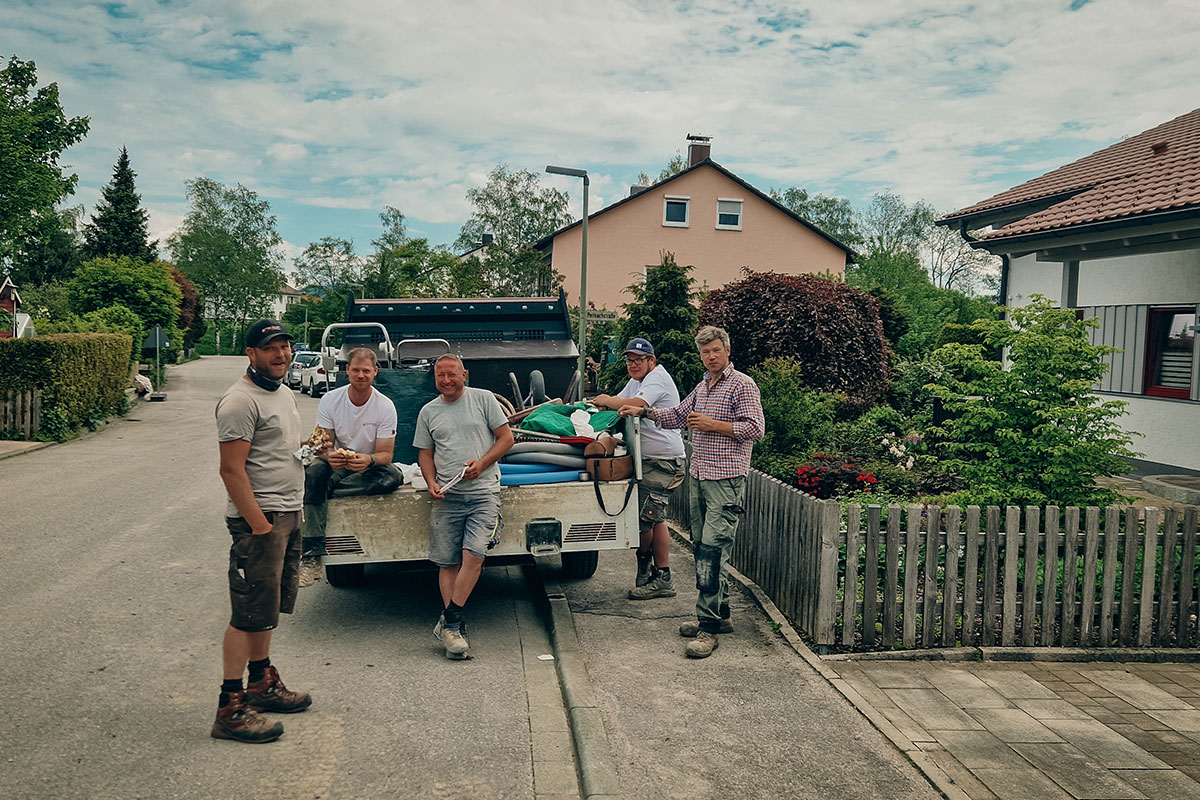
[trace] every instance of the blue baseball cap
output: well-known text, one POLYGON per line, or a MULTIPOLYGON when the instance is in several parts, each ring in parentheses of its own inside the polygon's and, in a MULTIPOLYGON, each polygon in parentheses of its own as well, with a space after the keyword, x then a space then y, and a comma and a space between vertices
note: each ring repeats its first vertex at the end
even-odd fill
POLYGON ((624 352, 627 353, 637 353, 647 356, 651 356, 655 355, 654 348, 648 340, 639 337, 630 340, 624 352))

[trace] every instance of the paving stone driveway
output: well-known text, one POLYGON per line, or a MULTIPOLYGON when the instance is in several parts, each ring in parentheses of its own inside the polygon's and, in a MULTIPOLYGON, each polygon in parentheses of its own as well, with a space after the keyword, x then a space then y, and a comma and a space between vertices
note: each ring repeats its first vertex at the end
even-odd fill
POLYGON ((1104 800, 1130 799, 1165 800, 1200 800, 1200 664, 1047 663, 1043 662, 949 664, 897 662, 826 662, 919 749, 926 752, 971 799, 1104 800))

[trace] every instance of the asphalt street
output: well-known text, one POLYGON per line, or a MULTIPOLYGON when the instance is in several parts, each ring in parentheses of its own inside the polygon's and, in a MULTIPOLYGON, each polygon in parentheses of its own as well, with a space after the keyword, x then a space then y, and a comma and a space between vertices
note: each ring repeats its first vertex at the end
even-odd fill
MULTIPOLYGON (((289 688, 312 690, 315 705, 306 713, 282 716, 287 733, 276 743, 253 746, 209 738, 220 680, 220 641, 229 612, 224 572, 228 550, 213 414, 217 397, 242 373, 244 358, 208 358, 173 368, 164 403, 139 403, 128 417, 79 440, 0 461, 0 527, 5 545, 0 673, 0 798, 316 798, 337 797, 534 798, 527 682, 529 669, 554 670, 521 648, 546 651, 545 634, 518 568, 489 568, 472 600, 468 616, 474 660, 447 662, 430 631, 440 608, 433 573, 370 568, 365 587, 340 591, 322 580, 302 590, 296 614, 282 620, 271 654, 289 688)), ((317 400, 296 394, 307 430, 314 422, 317 400)))

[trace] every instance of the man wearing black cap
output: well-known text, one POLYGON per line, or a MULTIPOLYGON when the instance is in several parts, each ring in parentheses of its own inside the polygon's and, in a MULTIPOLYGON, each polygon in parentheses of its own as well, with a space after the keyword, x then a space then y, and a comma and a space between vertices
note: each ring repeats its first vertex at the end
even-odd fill
MULTIPOLYGON (((670 533, 664 519, 672 490, 682 483, 686 475, 685 451, 680 432, 662 428, 648 421, 641 428, 642 480, 639 484, 639 514, 641 528, 635 585, 629 592, 630 599, 641 600, 675 596, 676 592, 669 566, 670 533)), ((638 337, 628 343, 624 356, 630 380, 616 396, 601 394, 592 399, 597 406, 618 410, 625 405, 670 407, 679 404, 679 392, 666 368, 657 364, 654 348, 648 340, 638 337)))
POLYGON ((232 539, 228 575, 232 613, 223 641, 224 677, 211 736, 253 743, 276 740, 283 732, 283 725, 260 716, 259 711, 299 712, 311 705, 311 695, 289 691, 268 659, 272 633, 282 613, 292 613, 297 593, 301 547, 301 512, 305 470, 294 454, 304 439, 300 417, 292 391, 278 391, 292 358, 291 334, 276 320, 260 320, 252 324, 246 334, 247 371, 225 393, 216 407, 220 457, 220 474, 229 497, 225 520, 232 539), (242 679, 248 665, 250 682, 243 688, 242 679))

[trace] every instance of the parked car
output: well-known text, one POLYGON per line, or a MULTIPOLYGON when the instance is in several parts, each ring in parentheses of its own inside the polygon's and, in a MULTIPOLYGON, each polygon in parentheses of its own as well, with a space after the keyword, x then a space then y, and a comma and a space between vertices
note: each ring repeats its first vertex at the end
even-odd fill
POLYGON ((319 397, 328 389, 336 387, 336 368, 331 372, 327 373, 319 354, 313 354, 317 357, 307 366, 300 370, 300 393, 308 393, 315 397, 319 397))
POLYGON ((305 368, 310 366, 320 361, 319 354, 311 352, 304 352, 295 354, 287 372, 285 380, 289 388, 296 389, 301 387, 301 371, 305 368))

